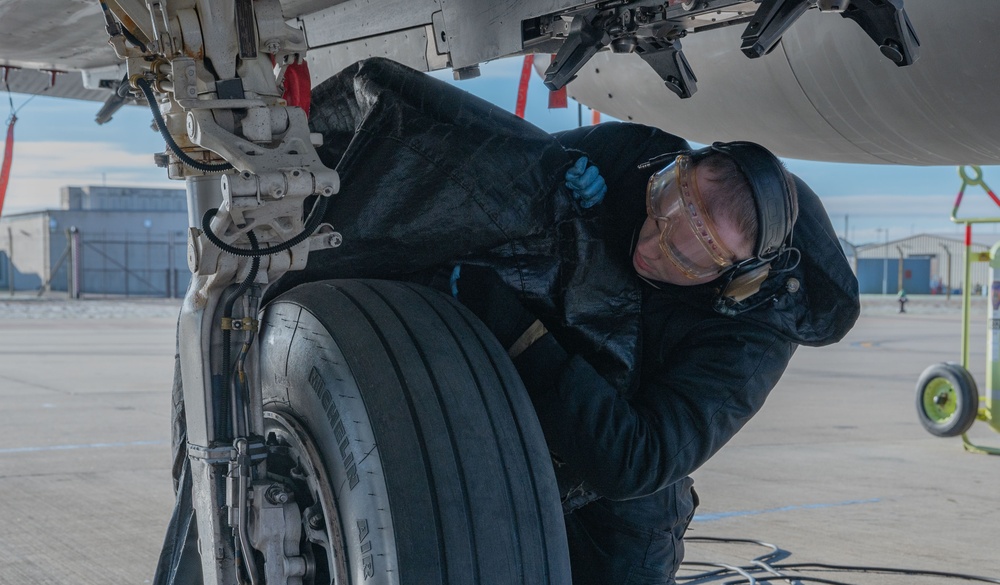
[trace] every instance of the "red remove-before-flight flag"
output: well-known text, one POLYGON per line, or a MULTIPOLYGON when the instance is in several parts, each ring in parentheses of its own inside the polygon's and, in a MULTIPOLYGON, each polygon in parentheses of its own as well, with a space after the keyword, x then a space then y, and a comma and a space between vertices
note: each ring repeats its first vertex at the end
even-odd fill
POLYGON ((526 104, 529 80, 534 58, 534 54, 527 54, 524 60, 518 89, 515 112, 515 115, 523 119, 525 115, 526 104))
POLYGON ((3 204, 9 180, 10 170, 13 156, 14 136, 14 127, 17 117, 12 115, 9 122, 7 131, 3 161, 0 167, 0 215, 2 215, 3 204))

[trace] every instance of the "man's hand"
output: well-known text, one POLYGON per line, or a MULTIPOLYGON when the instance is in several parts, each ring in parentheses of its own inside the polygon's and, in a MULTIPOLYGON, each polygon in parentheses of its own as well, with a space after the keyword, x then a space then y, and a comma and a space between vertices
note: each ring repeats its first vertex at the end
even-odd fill
POLYGON ((566 186, 572 193, 574 198, 583 208, 590 208, 602 201, 607 191, 606 182, 595 165, 588 166, 588 157, 580 157, 572 167, 565 174, 566 186))
POLYGON ((492 269, 469 265, 455 267, 451 280, 453 294, 486 325, 506 350, 510 351, 524 335, 537 321, 536 317, 524 308, 515 294, 499 277, 492 269))

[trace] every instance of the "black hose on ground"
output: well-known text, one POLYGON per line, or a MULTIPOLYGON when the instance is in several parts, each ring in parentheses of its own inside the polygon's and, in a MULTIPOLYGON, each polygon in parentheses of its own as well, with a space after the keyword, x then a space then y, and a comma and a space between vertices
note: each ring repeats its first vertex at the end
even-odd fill
POLYGON ((772 551, 754 558, 749 565, 735 566, 711 562, 682 561, 681 567, 711 567, 712 570, 685 575, 680 575, 675 578, 678 583, 707 583, 725 580, 726 585, 734 585, 746 583, 769 583, 783 581, 787 583, 804 582, 824 583, 830 585, 856 585, 851 583, 787 572, 789 570, 804 570, 857 573, 866 573, 944 578, 977 582, 1000 584, 1000 579, 952 572, 870 566, 839 565, 823 563, 789 563, 776 561, 789 557, 790 553, 771 544, 751 539, 704 537, 685 537, 685 542, 696 543, 752 544, 770 549, 772 551))

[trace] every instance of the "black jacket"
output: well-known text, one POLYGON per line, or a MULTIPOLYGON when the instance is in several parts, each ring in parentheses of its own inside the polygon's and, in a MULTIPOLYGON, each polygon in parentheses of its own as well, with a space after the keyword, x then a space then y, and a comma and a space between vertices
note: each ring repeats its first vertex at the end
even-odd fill
MULTIPOLYGON (((577 476, 598 495, 617 501, 653 495, 689 475, 729 441, 760 408, 784 371, 798 344, 823 345, 837 341, 852 327, 860 311, 856 282, 816 194, 799 182, 800 213, 793 242, 803 252, 799 267, 790 273, 772 275, 751 302, 777 295, 759 308, 736 317, 723 316, 712 309, 713 284, 689 287, 642 283, 641 337, 637 380, 631 388, 614 388, 583 359, 548 336, 533 346, 515 362, 529 390, 551 450, 567 464, 560 477, 577 476), (790 278, 799 285, 794 293, 788 291, 790 278)), ((610 187, 604 202, 593 210, 605 218, 609 248, 630 266, 636 231, 645 217, 645 184, 654 169, 639 171, 636 165, 660 153, 686 148, 686 142, 652 128, 628 124, 605 124, 558 135, 565 147, 585 153, 598 166, 610 187)), ((656 522, 667 529, 684 518, 669 518, 671 511, 693 509, 673 502, 661 507, 665 516, 656 522)), ((594 496, 575 500, 583 504, 594 496)))
MULTIPOLYGON (((269 297, 301 282, 327 278, 408 278, 443 264, 482 264, 494 269, 505 283, 518 290, 525 305, 611 384, 625 392, 637 386, 642 286, 627 259, 633 224, 644 215, 643 193, 650 171, 637 171, 636 164, 663 152, 688 146, 683 140, 652 128, 629 124, 606 124, 553 137, 516 117, 444 83, 381 58, 356 63, 314 89, 311 127, 325 136, 320 158, 341 173, 342 188, 327 208, 325 219, 344 235, 340 248, 311 252, 306 270, 290 273, 267 292, 269 297), (565 191, 563 176, 582 150, 597 162, 611 189, 604 203, 592 210, 582 210, 565 191)), ((782 311, 752 313, 749 318, 775 321, 763 323, 788 341, 821 344, 836 341, 850 328, 854 318, 840 318, 841 297, 853 295, 856 310, 856 284, 833 239, 820 246, 803 246, 803 267, 827 262, 837 254, 840 260, 811 274, 803 294, 777 296, 782 311), (808 335, 798 335, 803 324, 816 330, 808 335), (846 281, 855 285, 854 293, 847 292, 846 281), (831 314, 827 322, 815 318, 831 314), (811 257, 814 248, 823 254, 811 257)), ((816 219, 802 237, 830 240, 828 222, 816 199, 816 219)))
POLYGON ((327 210, 327 220, 345 235, 342 247, 312 253, 306 270, 287 275, 276 291, 302 280, 337 277, 399 278, 446 263, 475 263, 489 265, 557 335, 569 353, 550 340, 561 357, 558 366, 548 363, 525 376, 551 446, 599 492, 611 499, 635 498, 656 492, 689 474, 728 441, 759 408, 787 364, 795 344, 821 345, 838 341, 851 328, 859 312, 857 286, 819 201, 805 185, 800 185, 800 217, 793 236, 803 255, 798 270, 766 281, 760 298, 775 297, 766 306, 731 319, 711 311, 712 286, 652 288, 636 277, 630 261, 633 233, 645 216, 644 187, 653 169, 639 171, 636 165, 660 153, 688 148, 684 140, 642 125, 611 123, 550 136, 493 106, 438 81, 383 59, 371 59, 350 67, 315 89, 311 125, 326 138, 319 155, 342 174, 343 188, 327 210), (591 210, 580 210, 562 187, 562 176, 581 152, 597 163, 610 188, 604 202, 591 210), (790 276, 802 284, 795 294, 783 292, 790 276))

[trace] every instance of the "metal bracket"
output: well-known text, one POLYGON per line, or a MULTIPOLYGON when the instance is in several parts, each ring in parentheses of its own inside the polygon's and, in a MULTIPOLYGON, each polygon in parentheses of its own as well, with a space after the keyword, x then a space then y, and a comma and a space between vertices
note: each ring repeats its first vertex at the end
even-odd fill
POLYGON ((682 51, 680 41, 662 43, 654 40, 641 40, 636 48, 636 52, 663 80, 667 88, 683 99, 691 97, 697 90, 697 79, 682 51))
POLYGON ((195 445, 188 443, 188 456, 197 459, 201 459, 210 464, 227 464, 235 458, 236 454, 235 450, 232 446, 214 447, 215 448, 195 445))
POLYGON ((550 90, 554 91, 562 88, 575 78, 578 71, 602 48, 610 42, 610 36, 604 28, 602 19, 596 11, 590 11, 574 17, 570 27, 569 35, 558 51, 544 75, 544 84, 550 90))
POLYGON ((810 6, 809 0, 764 0, 750 21, 742 36, 741 51, 751 58, 758 58, 771 52, 780 40, 783 34, 810 6))
POLYGON ((221 318, 221 330, 244 331, 249 331, 256 332, 258 329, 258 320, 249 317, 245 317, 241 319, 225 318, 221 318))
POLYGON ((264 558, 264 583, 283 583, 289 585, 301 585, 308 568, 308 564, 299 547, 303 529, 301 515, 294 498, 294 494, 283 485, 272 482, 254 482, 251 488, 255 515, 249 539, 255 549, 261 552, 264 558))
POLYGON ((822 12, 844 12, 849 7, 851 0, 817 0, 817 7, 822 12))
MULTIPOLYGON (((235 460, 237 455, 236 449, 232 446, 208 447, 188 443, 187 448, 189 457, 203 460, 210 464, 227 464, 235 460)), ((268 450, 262 439, 256 437, 250 442, 249 459, 253 465, 267 458, 268 450)))
POLYGON ((842 17, 853 20, 877 43, 882 54, 900 67, 913 64, 918 58, 920 44, 913 27, 903 7, 903 0, 853 0, 849 7, 842 13, 842 17))

